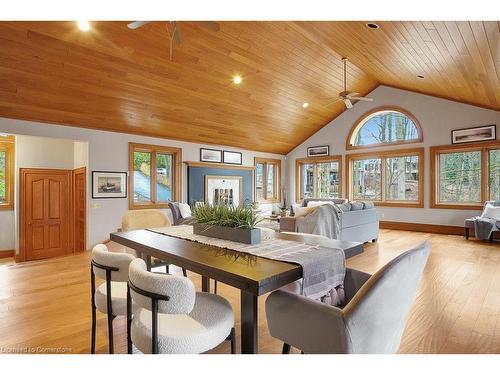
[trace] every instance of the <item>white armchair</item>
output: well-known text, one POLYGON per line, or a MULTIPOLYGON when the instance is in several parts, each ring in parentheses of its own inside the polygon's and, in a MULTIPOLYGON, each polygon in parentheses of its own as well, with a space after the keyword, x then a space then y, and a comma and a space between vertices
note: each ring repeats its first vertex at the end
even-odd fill
POLYGON ((417 286, 428 257, 430 249, 427 242, 402 254, 390 262, 372 276, 362 272, 348 269, 345 280, 345 305, 342 309, 281 290, 271 293, 266 302, 266 313, 269 330, 272 336, 284 342, 283 353, 288 353, 291 345, 307 353, 393 353, 397 351, 404 328, 404 321, 413 301, 417 286))

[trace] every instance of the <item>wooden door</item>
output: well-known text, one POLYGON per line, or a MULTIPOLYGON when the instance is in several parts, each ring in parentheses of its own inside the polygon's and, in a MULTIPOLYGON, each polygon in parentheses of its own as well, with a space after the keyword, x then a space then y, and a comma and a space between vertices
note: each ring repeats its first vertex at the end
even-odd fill
POLYGON ((21 260, 33 260, 60 256, 72 252, 70 233, 72 222, 70 214, 71 210, 71 170, 31 169, 21 169, 20 200, 21 207, 20 224, 21 260))
POLYGON ((84 167, 73 170, 73 202, 74 230, 74 252, 80 252, 86 250, 86 174, 86 168, 84 167))

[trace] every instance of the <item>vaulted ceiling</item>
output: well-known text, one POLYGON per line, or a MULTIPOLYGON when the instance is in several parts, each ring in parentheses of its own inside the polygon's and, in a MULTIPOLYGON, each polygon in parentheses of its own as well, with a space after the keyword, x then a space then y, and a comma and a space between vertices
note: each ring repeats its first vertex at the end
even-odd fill
POLYGON ((498 22, 378 22, 380 29, 370 30, 364 22, 219 22, 219 31, 210 30, 198 23, 178 22, 183 42, 174 46, 172 62, 169 57, 167 22, 154 22, 135 30, 128 29, 125 22, 93 22, 90 32, 81 32, 73 22, 0 22, 0 116, 207 143, 220 144, 268 152, 287 153, 345 110, 341 102, 332 103, 343 87, 341 56, 349 56, 348 88, 364 95, 383 84, 500 110, 500 35, 498 22), (239 86, 231 82, 236 73, 244 79, 239 86))

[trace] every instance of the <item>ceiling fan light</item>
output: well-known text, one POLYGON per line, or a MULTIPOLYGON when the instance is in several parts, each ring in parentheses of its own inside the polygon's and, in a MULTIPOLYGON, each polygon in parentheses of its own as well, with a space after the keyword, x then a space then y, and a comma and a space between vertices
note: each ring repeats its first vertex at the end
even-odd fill
POLYGON ((90 30, 90 25, 89 21, 79 20, 81 21, 77 21, 77 25, 80 30, 86 32, 90 30))
POLYGON ((242 81, 242 77, 240 75, 237 75, 233 76, 233 83, 237 85, 239 85, 242 81))

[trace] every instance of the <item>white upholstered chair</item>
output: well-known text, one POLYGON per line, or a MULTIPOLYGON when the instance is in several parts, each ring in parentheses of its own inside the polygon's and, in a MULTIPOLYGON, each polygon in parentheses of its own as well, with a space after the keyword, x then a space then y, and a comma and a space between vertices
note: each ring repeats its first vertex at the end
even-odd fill
MULTIPOLYGON (((171 226, 171 222, 164 213, 157 209, 142 209, 138 210, 128 210, 122 218, 121 231, 127 231, 151 228, 158 228, 171 226)), ((169 272, 169 264, 156 258, 151 258, 152 268, 165 266, 167 274, 169 272)), ((137 257, 138 255, 135 250, 126 248, 128 251, 137 257)), ((186 270, 182 269, 184 276, 188 276, 186 270)))
POLYGON ((217 295, 203 292, 196 292, 193 283, 188 278, 156 273, 148 272, 145 263, 142 259, 136 259, 130 264, 129 277, 129 291, 127 323, 128 329, 128 352, 132 354, 132 343, 143 353, 197 354, 210 350, 226 340, 231 340, 231 353, 235 352, 234 314, 231 306, 227 300, 217 295), (134 306, 132 317, 132 301, 134 306))
POLYGON ((96 310, 101 312, 107 314, 109 349, 110 354, 114 353, 113 344, 113 319, 117 316, 127 316, 127 282, 130 262, 136 258, 132 255, 127 253, 117 253, 109 252, 105 245, 100 244, 93 247, 91 258, 91 284, 92 322, 91 353, 95 354, 96 326, 96 310), (96 288, 95 283, 95 275, 106 281, 96 288))
POLYGON ((347 270, 344 283, 345 289, 345 307, 339 308, 281 290, 271 293, 266 301, 266 314, 270 335, 284 342, 283 353, 288 353, 291 345, 307 353, 393 353, 397 351, 404 328, 405 318, 412 304, 421 275, 426 263, 430 250, 428 243, 424 243, 398 256, 373 275, 353 270, 347 270))

